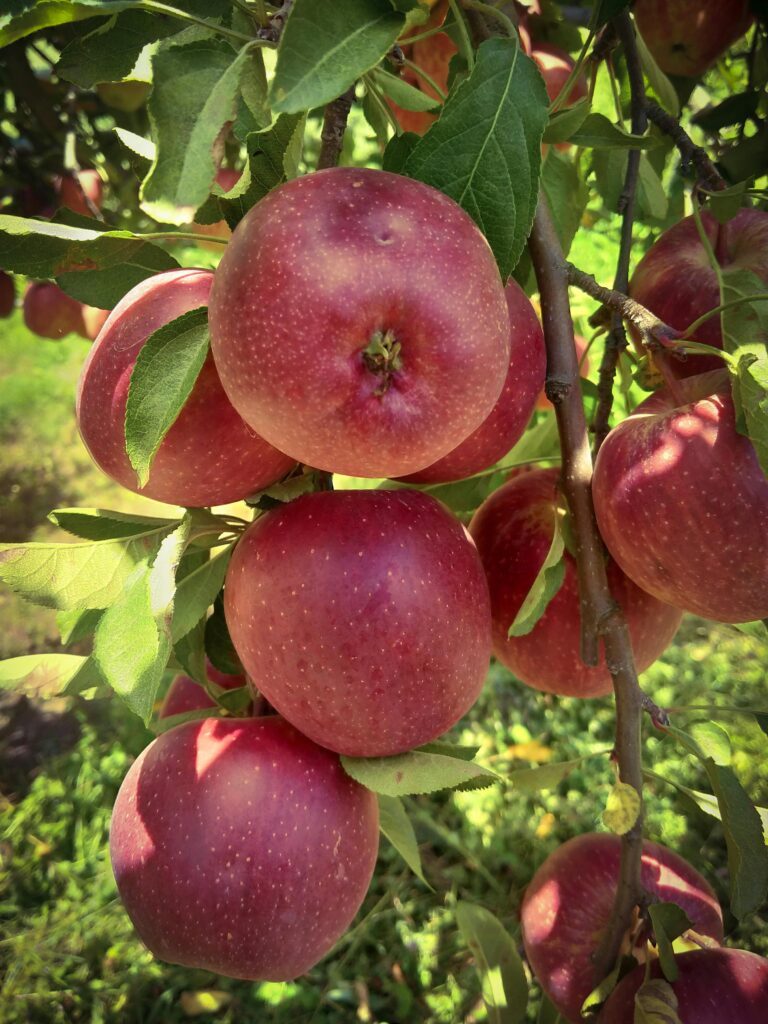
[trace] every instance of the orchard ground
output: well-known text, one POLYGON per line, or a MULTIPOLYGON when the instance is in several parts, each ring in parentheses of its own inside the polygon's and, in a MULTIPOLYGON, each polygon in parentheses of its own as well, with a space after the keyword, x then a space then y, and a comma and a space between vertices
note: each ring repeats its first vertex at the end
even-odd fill
MULTIPOLYGON (((115 700, 76 703, 71 717, 40 728, 37 747, 81 733, 74 747, 42 762, 40 772, 20 798, 0 798, 0 1010, 0 1024, 94 1022, 177 1022, 203 1012, 202 1018, 240 1024, 343 1024, 347 1021, 452 1023, 487 1020, 473 967, 452 911, 458 896, 492 908, 519 942, 517 911, 525 884, 545 857, 567 838, 598 828, 610 781, 605 754, 613 740, 612 700, 583 701, 552 698, 521 686, 506 671, 494 666, 481 700, 453 732, 455 739, 480 746, 479 760, 504 774, 541 763, 589 757, 551 791, 526 793, 507 787, 410 799, 425 870, 437 893, 431 893, 408 870, 386 840, 382 840, 379 869, 355 926, 328 958, 295 984, 249 984, 160 963, 141 946, 118 900, 107 856, 107 834, 112 803, 130 762, 151 737, 115 700)), ((94 468, 75 433, 73 393, 87 343, 78 337, 47 343, 25 331, 19 312, 2 325, 0 360, 0 541, 55 535, 45 518, 51 508, 81 503, 141 512, 158 506, 120 490, 94 468)), ((662 705, 761 703, 768 643, 687 615, 673 647, 643 676, 647 690, 662 705)), ((720 826, 670 784, 649 780, 646 836, 667 844, 702 870, 727 908, 727 855, 720 826)), ((1 658, 59 648, 53 611, 32 607, 5 590, 0 594, 1 658)), ((751 716, 718 717, 733 739, 735 771, 758 806, 768 806, 767 738, 751 716)), ((646 768, 693 790, 708 789, 699 765, 649 726, 646 768)), ((615 243, 613 222, 601 223, 592 232, 581 232, 572 255, 576 264, 589 266, 600 280, 609 279, 615 243)), ((763 910, 738 926, 725 910, 727 943, 768 955, 768 917, 763 910)), ((5 767, 12 767, 5 713, 0 713, 0 752, 6 743, 5 767)), ((536 1022, 538 993, 535 985, 527 1020, 536 1022)), ((44 711, 62 712, 63 701, 41 702, 44 711)), ((23 770, 14 780, 3 786, 23 791, 23 770)), ((588 306, 576 306, 583 334, 588 306)), ((685 715, 685 722, 708 717, 704 712, 685 715)))

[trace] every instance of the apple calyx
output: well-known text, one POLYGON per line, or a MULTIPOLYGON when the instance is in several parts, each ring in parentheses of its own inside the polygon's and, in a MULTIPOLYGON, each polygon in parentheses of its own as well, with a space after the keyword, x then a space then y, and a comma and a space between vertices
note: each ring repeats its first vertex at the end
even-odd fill
POLYGON ((368 344, 362 353, 363 360, 368 370, 381 378, 379 384, 374 393, 379 396, 385 394, 392 382, 394 375, 401 369, 402 361, 400 356, 401 348, 401 343, 396 340, 394 332, 388 328, 386 332, 376 331, 372 336, 368 344))

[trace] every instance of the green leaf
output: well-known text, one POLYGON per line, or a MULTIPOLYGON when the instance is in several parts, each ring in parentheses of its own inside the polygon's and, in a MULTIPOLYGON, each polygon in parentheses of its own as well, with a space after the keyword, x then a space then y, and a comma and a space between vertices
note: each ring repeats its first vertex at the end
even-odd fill
POLYGON ((180 413, 191 393, 208 354, 210 343, 207 306, 189 311, 162 326, 149 337, 139 352, 131 376, 125 415, 126 451, 141 487, 145 486, 150 475, 151 464, 163 440, 180 413))
POLYGON ((131 537, 174 525, 179 520, 141 516, 108 510, 80 508, 54 509, 48 516, 49 520, 71 534, 82 539, 98 541, 131 537))
POLYGON ((37 279, 54 278, 66 292, 81 301, 104 308, 112 308, 127 291, 143 280, 161 271, 178 268, 178 262, 162 249, 126 231, 107 231, 96 221, 91 222, 96 228, 73 227, 66 224, 0 214, 0 264, 5 270, 37 279))
POLYGON ((151 162, 155 160, 156 156, 156 147, 152 141, 121 127, 118 126, 114 128, 115 133, 126 148, 146 161, 151 162))
POLYGON ((354 758, 342 756, 341 760, 346 772, 358 782, 377 793, 389 796, 401 796, 433 792, 443 789, 450 789, 468 781, 483 777, 490 783, 500 781, 497 774, 475 763, 442 754, 433 754, 414 750, 404 754, 379 758, 354 758))
POLYGON ((316 0, 295 0, 282 34, 271 92, 272 109, 281 113, 299 113, 326 104, 342 94, 359 78, 376 66, 392 47, 406 24, 404 16, 395 12, 388 0, 334 0, 333 5, 317 4, 316 0))
POLYGON ((244 670, 230 637, 224 613, 223 594, 219 593, 214 602, 213 612, 205 623, 204 634, 205 651, 212 665, 221 672, 234 675, 242 674, 244 670))
POLYGON ((439 110, 440 105, 434 98, 395 75, 380 69, 374 69, 371 73, 372 79, 384 94, 405 110, 423 112, 439 110))
MULTIPOLYGON (((20 689, 26 685, 34 688, 35 692, 44 692, 50 695, 63 691, 72 678, 80 671, 89 660, 84 657, 66 654, 33 654, 0 661, 0 690, 20 689)), ((94 673, 91 684, 96 687, 102 681, 94 673)))
POLYGON ((530 633, 545 611, 550 602, 559 590, 565 578, 564 541, 560 521, 561 517, 555 509, 552 541, 545 559, 508 632, 509 637, 523 636, 530 633))
POLYGON ((177 586, 174 604, 172 627, 172 638, 175 644, 202 620, 208 609, 214 602, 223 585, 233 545, 229 545, 205 563, 184 577, 177 586))
POLYGON ((154 735, 160 735, 180 725, 195 721, 200 721, 209 718, 217 718, 221 716, 216 707, 209 707, 185 712, 171 716, 155 719, 148 725, 154 735))
POLYGON ((613 833, 619 835, 624 835, 631 830, 638 820, 641 809, 641 796, 633 786, 617 780, 610 792, 602 816, 603 824, 613 833))
POLYGON ((393 173, 403 173, 403 169, 411 152, 419 140, 419 136, 411 132, 406 132, 399 135, 393 136, 387 145, 382 158, 382 166, 384 170, 393 173))
POLYGON ((581 127, 590 112, 591 106, 590 99, 586 97, 571 106, 561 109, 550 116, 549 123, 544 133, 543 141, 550 144, 566 142, 581 127))
POLYGON ((653 219, 663 220, 667 214, 669 199, 659 176, 644 153, 640 156, 637 197, 639 205, 643 212, 653 219))
POLYGON ((480 748, 477 746, 471 746, 440 742, 432 742, 416 748, 420 752, 441 754, 467 761, 473 761, 480 748))
POLYGON ((213 685, 208 679, 204 644, 205 624, 202 618, 199 622, 173 643, 173 656, 185 673, 205 689, 212 689, 213 685))
POLYGON ((654 59, 639 32, 636 30, 636 35, 638 50, 642 67, 650 87, 659 103, 663 107, 671 114, 676 117, 680 114, 680 110, 678 96, 671 82, 661 70, 654 59))
POLYGON ((768 620, 759 620, 752 622, 731 624, 738 631, 762 641, 768 641, 768 620))
POLYGON ((103 678, 123 699, 130 709, 148 723, 151 717, 157 691, 171 651, 171 628, 176 572, 191 532, 191 519, 186 515, 175 530, 165 536, 152 562, 139 565, 126 585, 121 598, 109 607, 100 620, 95 633, 93 657, 103 678))
POLYGON ((133 5, 132 0, 81 0, 77 2, 70 0, 13 0, 8 11, 0 14, 0 47, 4 47, 15 41, 41 29, 53 27, 102 15, 117 13, 133 5))
POLYGON ((252 702, 253 697, 250 689, 247 685, 231 689, 223 689, 221 693, 217 695, 217 701, 220 707, 224 708, 232 714, 242 714, 248 709, 252 702))
POLYGON ((152 61, 154 86, 148 104, 152 135, 157 148, 155 159, 140 189, 141 208, 158 221, 179 225, 192 221, 195 210, 207 199, 217 168, 215 147, 227 122, 233 121, 236 115, 239 80, 249 51, 246 45, 236 56, 228 43, 207 38, 180 45, 171 43, 160 47, 152 61))
POLYGON ((597 1011, 599 1006, 606 1001, 611 993, 617 985, 621 977, 631 969, 637 966, 637 961, 632 957, 622 956, 611 972, 604 978, 600 982, 585 999, 581 1007, 581 1017, 588 1017, 590 1013, 594 1015, 597 1011))
POLYGON ((67 645, 76 643, 92 635, 94 632, 102 613, 102 609, 84 609, 86 610, 59 611, 56 616, 56 620, 63 644, 67 645))
POLYGON ((548 101, 543 81, 534 62, 522 53, 516 40, 497 37, 481 43, 473 71, 450 93, 439 119, 413 147, 404 165, 404 173, 446 193, 470 214, 486 236, 493 250, 503 280, 507 279, 521 254, 532 223, 538 199, 542 136, 548 120, 548 101))
POLYGON ((59 76, 84 88, 89 89, 99 82, 119 82, 129 76, 145 46, 179 31, 183 23, 173 18, 163 19, 147 12, 130 10, 115 16, 99 24, 93 31, 78 35, 64 48, 56 65, 56 71, 59 76))
POLYGON ((725 729, 714 722, 703 721, 694 723, 689 726, 690 733, 705 757, 709 757, 718 765, 730 765, 732 756, 730 738, 725 729))
POLYGON ((581 125, 569 138, 574 145, 588 148, 619 149, 648 149, 658 144, 652 135, 637 136, 626 132, 619 126, 610 121, 605 115, 598 113, 591 113, 583 120, 581 125))
POLYGON ((562 1024, 562 1019, 556 1008, 546 996, 542 996, 542 1000, 540 1006, 536 1024, 562 1024))
POLYGON ((678 1000, 670 984, 663 979, 645 980, 638 990, 635 996, 635 1007, 634 1024, 681 1024, 677 1011, 678 1005, 678 1000))
POLYGON ((756 90, 749 90, 738 94, 727 96, 723 101, 713 106, 709 105, 702 110, 698 111, 691 117, 691 121, 706 132, 715 133, 726 127, 738 125, 756 115, 760 100, 760 93, 756 90))
POLYGON ((467 945, 473 955, 481 983, 482 995, 487 1009, 488 1021, 492 1024, 520 1024, 525 1020, 528 997, 528 987, 523 966, 512 939, 497 918, 483 907, 461 900, 456 904, 456 921, 467 945))
POLYGON ((600 27, 615 17, 630 6, 631 0, 599 0, 596 17, 595 17, 596 27, 600 27))
POLYGON ((535 792, 552 789, 567 777, 585 758, 581 757, 576 759, 557 763, 548 763, 532 768, 516 770, 507 774, 505 778, 508 783, 518 789, 528 792, 535 792))
POLYGON ((381 831, 391 843, 417 877, 431 889, 424 875, 419 851, 413 826, 402 802, 399 798, 379 794, 378 798, 379 812, 379 826, 381 831))
POLYGON ((678 976, 678 969, 675 961, 672 943, 688 929, 693 928, 693 924, 683 910, 674 903, 664 902, 650 905, 648 909, 652 925, 661 967, 665 977, 670 982, 676 981, 678 976))
MULTIPOLYGON (((589 190, 579 173, 578 166, 567 156, 551 147, 544 161, 541 180, 541 189, 547 199, 565 255, 567 255, 580 224, 589 196, 589 190)), ((555 417, 547 417, 547 423, 555 417)), ((531 432, 527 431, 524 438, 531 432)))

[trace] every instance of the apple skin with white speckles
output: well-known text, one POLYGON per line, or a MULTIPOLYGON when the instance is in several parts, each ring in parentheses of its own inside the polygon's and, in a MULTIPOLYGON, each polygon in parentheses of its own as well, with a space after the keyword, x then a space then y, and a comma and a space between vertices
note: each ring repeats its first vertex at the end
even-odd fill
POLYGON ((209 353, 186 404, 164 438, 155 457, 147 484, 141 489, 125 450, 125 412, 131 373, 141 348, 155 330, 186 312, 207 304, 213 276, 211 271, 192 269, 171 271, 151 277, 129 291, 110 314, 88 356, 81 372, 77 397, 77 418, 82 439, 99 468, 127 489, 167 503, 191 507, 207 506, 237 501, 275 482, 292 469, 294 461, 264 441, 236 413, 224 391, 209 353))
POLYGON ((517 282, 511 279, 505 289, 510 325, 510 356, 507 374, 502 392, 490 414, 476 430, 452 451, 432 465, 401 479, 414 483, 436 483, 458 480, 480 472, 493 465, 511 449, 523 433, 531 417, 544 381, 546 361, 543 333, 536 313, 529 299, 517 282))
MULTIPOLYGON (((521 908, 522 933, 527 959, 541 987, 567 1022, 579 1024, 581 1006, 600 979, 595 977, 591 957, 596 950, 611 916, 620 873, 621 841, 618 836, 606 833, 588 833, 569 840, 557 848, 537 870, 527 888, 521 908)), ((661 845, 646 840, 643 844, 641 883, 644 890, 657 902, 673 902, 685 911, 697 932, 719 943, 723 937, 722 914, 714 892, 704 878, 681 856, 661 845)), ((632 1016, 615 1019, 623 1024, 631 1024, 632 1016)))
MULTIPOLYGON (((522 681, 533 688, 563 696, 598 697, 611 693, 612 683, 601 646, 599 666, 586 666, 580 656, 580 614, 576 565, 572 555, 565 551, 565 580, 529 634, 510 638, 507 633, 541 568, 551 545, 557 504, 558 469, 526 471, 515 475, 484 502, 469 525, 488 578, 491 597, 494 655, 522 681)), ((682 613, 640 589, 622 572, 613 560, 609 560, 607 570, 610 591, 626 615, 638 671, 644 671, 668 647, 679 626, 682 613)))
POLYGON ((599 529, 612 556, 630 578, 654 596, 702 617, 725 622, 747 622, 768 616, 768 484, 751 441, 736 431, 734 406, 724 373, 717 371, 679 381, 680 403, 666 390, 654 393, 608 435, 599 452, 592 484, 599 529))
POLYGON ((241 662, 271 706, 314 741, 345 755, 367 757, 393 755, 434 740, 454 725, 478 698, 490 659, 490 608, 488 590, 479 557, 463 526, 435 499, 415 491, 327 491, 303 496, 261 517, 248 529, 235 548, 225 581, 225 612, 230 635, 241 662))
POLYGON ((375 795, 346 775, 337 756, 315 745, 279 717, 232 719, 212 719, 180 725, 157 738, 135 761, 120 788, 113 812, 110 835, 112 865, 122 901, 142 941, 160 959, 241 979, 280 981, 297 978, 327 954, 352 921, 367 891, 378 851, 378 808, 375 795))
MULTIPOLYGON (((700 238, 695 218, 689 215, 664 232, 650 248, 634 270, 629 290, 631 296, 676 330, 683 332, 700 317, 720 305, 719 281, 700 238)), ((706 210, 701 213, 702 224, 720 265, 725 270, 751 271, 768 286, 768 212, 745 207, 723 226, 706 210)), ((685 360, 670 359, 668 363, 678 377, 685 377, 723 368, 723 361, 716 356, 689 354, 685 360)), ((692 336, 692 340, 721 349, 723 344, 720 316, 713 316, 702 324, 692 336)))
POLYGON ((633 9, 638 28, 648 48, 659 66, 665 73, 685 77, 699 77, 737 40, 746 33, 753 20, 749 0, 637 0, 633 9))
MULTIPOLYGON (((675 961, 679 974, 672 986, 678 1001, 677 1013, 680 1024, 764 1024, 768 1019, 768 960, 754 953, 738 949, 721 948, 690 951, 676 955, 675 961)), ((645 979, 645 968, 641 965, 622 980, 611 995, 598 1019, 600 1024, 629 1024, 634 1018, 634 996, 645 979)), ((659 961, 651 964, 651 979, 663 978, 659 961)))
POLYGON ((509 321, 503 286, 489 245, 468 215, 447 196, 417 181, 372 169, 332 168, 290 181, 269 193, 240 221, 217 269, 210 302, 212 349, 222 383, 236 409, 259 434, 302 463, 340 474, 368 477, 398 477, 423 468, 454 449, 488 416, 502 389, 509 362, 509 321), (369 348, 377 339, 386 338, 391 356, 377 361, 369 348))

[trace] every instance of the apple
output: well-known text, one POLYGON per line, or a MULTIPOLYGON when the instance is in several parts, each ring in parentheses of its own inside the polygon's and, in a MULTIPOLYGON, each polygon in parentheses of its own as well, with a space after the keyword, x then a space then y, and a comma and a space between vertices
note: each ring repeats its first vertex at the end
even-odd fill
MULTIPOLYGON (((575 344, 579 366, 579 371, 582 378, 587 379, 589 375, 590 365, 587 354, 589 346, 586 340, 581 335, 575 335, 575 344)), ((536 409, 543 411, 551 411, 554 407, 546 396, 545 392, 542 390, 539 395, 536 402, 536 409)))
POLYGON ((100 211, 103 194, 103 187, 101 178, 98 172, 92 168, 71 173, 65 174, 56 179, 55 186, 59 205, 81 215, 94 217, 93 209, 89 206, 89 201, 96 210, 100 211))
POLYGON ((82 315, 84 323, 84 335, 91 340, 95 340, 104 324, 108 318, 111 311, 92 306, 82 305, 82 315))
MULTIPOLYGON (((592 960, 611 917, 620 873, 621 840, 618 836, 606 833, 588 833, 569 840, 557 848, 536 871, 525 893, 521 909, 522 934, 527 960, 542 989, 566 1021, 579 1024, 581 1005, 601 979, 595 977, 592 960)), ((696 932, 719 943, 723 937, 722 914, 714 892, 704 878, 687 862, 673 851, 659 844, 647 841, 643 843, 641 885, 652 901, 676 903, 687 915, 696 932)), ((641 950, 645 945, 647 935, 641 935, 638 945, 641 950)), ((621 1019, 621 1024, 631 1024, 631 1016, 621 1019)))
POLYGON ((699 77, 737 40, 746 33, 753 21, 749 0, 637 0, 633 8, 637 26, 655 61, 665 73, 685 77, 699 77))
MULTIPOLYGON (((215 707, 216 703, 210 698, 203 687, 190 676, 180 674, 172 682, 168 690, 158 715, 160 719, 192 711, 215 707)), ((248 685, 245 675, 226 674, 216 669, 207 659, 206 668, 208 679, 225 689, 235 689, 248 685)))
MULTIPOLYGON (((404 55, 432 78, 443 92, 447 92, 450 60, 457 51, 456 45, 447 34, 440 32, 411 44, 407 44, 408 34, 403 45, 404 55)), ((400 107, 389 98, 387 101, 403 131, 423 135, 439 115, 426 111, 411 111, 400 107)), ((448 0, 430 4, 432 10, 427 23, 415 27, 409 34, 415 36, 444 23, 448 9, 448 0)), ((438 101, 438 97, 434 89, 423 76, 411 67, 405 66, 399 75, 402 79, 438 101)))
POLYGON ((97 83, 96 90, 99 97, 107 106, 120 111, 132 113, 140 109, 146 102, 152 89, 152 83, 135 79, 116 82, 105 82, 97 83))
POLYGON ((278 716, 262 718, 224 719, 210 718, 177 726, 154 740, 134 762, 120 788, 113 811, 110 838, 112 864, 120 896, 141 940, 162 960, 241 979, 288 981, 307 971, 330 950, 354 918, 370 883, 378 848, 378 812, 376 796, 346 775, 336 755, 315 745, 278 716))
POLYGON ((207 270, 172 270, 146 279, 127 293, 110 314, 82 369, 77 396, 77 415, 81 436, 93 459, 102 470, 126 488, 167 503, 188 506, 205 506, 234 502, 275 482, 293 468, 294 462, 261 439, 238 417, 222 388, 212 357, 209 353, 188 400, 162 442, 153 463, 147 484, 141 489, 125 450, 125 412, 131 373, 142 346, 154 331, 184 313, 207 304, 213 274, 207 270))
POLYGON ((236 229, 216 271, 210 302, 212 349, 223 386, 236 409, 256 432, 297 460, 320 469, 351 476, 395 477, 424 468, 454 449, 487 418, 501 392, 509 363, 509 318, 504 290, 490 247, 468 215, 447 196, 417 181, 379 170, 340 167, 306 175, 274 189, 248 212, 236 229))
MULTIPOLYGON (((700 238, 694 216, 683 219, 662 234, 638 264, 630 284, 630 295, 676 330, 683 332, 701 316, 720 305, 719 283, 700 238)), ((752 271, 768 286, 768 212, 745 207, 723 226, 707 211, 701 212, 702 223, 720 265, 725 269, 752 271)), ((686 376, 723 367, 723 362, 715 356, 689 355, 685 361, 671 360, 677 376, 686 376)), ((699 327, 692 339, 717 348, 723 347, 720 317, 715 315, 699 327)))
POLYGON ((609 433, 598 454, 592 485, 599 529, 612 556, 635 583, 659 599, 706 618, 727 622, 747 622, 768 616, 768 484, 750 439, 736 431, 734 407, 724 372, 716 371, 679 381, 677 400, 667 389, 655 393, 609 433))
POLYGON ((280 714, 316 742, 342 754, 364 757, 390 756, 431 741, 453 726, 478 698, 490 658, 490 612, 488 590, 478 555, 461 524, 436 500, 417 491, 323 491, 301 497, 259 518, 237 543, 227 574, 224 595, 226 619, 234 647, 247 673, 259 682, 259 690, 280 714))
POLYGON ((0 319, 8 318, 13 312, 15 307, 15 284, 14 280, 9 274, 0 271, 0 319))
MULTIPOLYGON (((547 93, 550 102, 554 102, 564 86, 575 66, 575 62, 567 52, 556 46, 545 42, 535 41, 532 46, 530 55, 538 67, 544 80, 547 93)), ((587 83, 583 75, 579 75, 576 80, 570 92, 566 107, 571 105, 588 95, 587 83)))
MULTIPOLYGON (((232 232, 225 219, 209 224, 194 224, 195 233, 210 237, 229 238, 232 232)), ((229 168, 223 167, 216 172, 215 179, 216 184, 225 192, 230 191, 239 180, 242 172, 229 168)), ((203 242, 201 247, 221 253, 222 248, 219 244, 203 242)))
POLYGON ((35 282, 28 286, 23 299, 23 320, 29 330, 41 337, 58 340, 69 334, 74 333, 86 336, 81 303, 66 294, 53 282, 35 282))
MULTIPOLYGON (((612 681, 601 649, 600 665, 592 667, 585 665, 580 656, 580 611, 575 558, 566 550, 564 582, 528 635, 509 637, 508 632, 550 549, 557 508, 559 469, 538 469, 516 474, 485 501, 475 513, 469 528, 486 571, 491 597, 494 654, 515 676, 533 688, 563 696, 596 697, 611 693, 612 681)), ((638 671, 643 671, 664 652, 680 625, 681 611, 652 597, 633 583, 611 559, 606 569, 611 592, 626 616, 638 671)))
MULTIPOLYGON (((762 1024, 768 1019, 768 960, 751 952, 738 949, 716 948, 684 952, 674 957, 680 975, 672 986, 678 1001, 677 1018, 681 1024, 762 1024)), ((600 1024, 626 1024, 634 1019, 634 996, 645 979, 645 966, 639 966, 622 980, 611 995, 599 1017, 600 1024)), ((651 966, 650 974, 652 978, 664 977, 656 960, 651 966)))
POLYGON ((480 472, 493 465, 507 453, 519 439, 530 419, 545 374, 546 356, 542 330, 534 309, 523 289, 511 278, 505 289, 510 325, 510 361, 502 392, 490 414, 476 430, 452 451, 432 465, 402 479, 414 483, 436 483, 457 480, 480 472))

